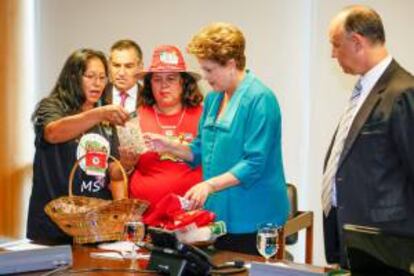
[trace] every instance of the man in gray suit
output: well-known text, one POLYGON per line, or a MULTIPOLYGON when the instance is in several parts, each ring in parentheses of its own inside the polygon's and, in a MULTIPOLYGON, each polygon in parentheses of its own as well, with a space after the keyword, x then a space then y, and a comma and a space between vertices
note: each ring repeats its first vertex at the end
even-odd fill
POLYGON ((389 54, 385 46, 385 34, 381 19, 377 12, 365 6, 351 6, 344 9, 332 20, 329 31, 330 41, 332 45, 332 57, 336 59, 345 73, 360 76, 346 110, 338 126, 325 159, 322 193, 322 200, 324 212, 324 225, 325 251, 328 263, 339 263, 344 267, 348 266, 344 248, 343 225, 347 223, 377 227, 386 230, 398 230, 414 236, 414 77, 400 66, 389 54))

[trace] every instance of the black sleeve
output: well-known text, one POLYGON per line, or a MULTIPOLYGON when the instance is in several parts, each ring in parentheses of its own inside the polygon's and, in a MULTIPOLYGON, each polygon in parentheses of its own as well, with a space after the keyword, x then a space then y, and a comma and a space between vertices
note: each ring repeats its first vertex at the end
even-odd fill
POLYGON ((46 125, 50 123, 66 116, 65 109, 61 103, 55 99, 51 98, 46 98, 41 101, 37 110, 34 117, 34 127, 36 139, 35 141, 36 145, 40 145, 40 144, 45 142, 44 139, 44 129, 46 125))

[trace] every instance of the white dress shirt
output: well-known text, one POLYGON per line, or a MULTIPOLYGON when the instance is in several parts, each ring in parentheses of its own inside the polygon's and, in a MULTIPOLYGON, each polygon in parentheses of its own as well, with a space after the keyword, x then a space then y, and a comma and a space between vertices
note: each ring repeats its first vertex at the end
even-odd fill
MULTIPOLYGON (((124 107, 127 112, 130 113, 136 111, 136 103, 138 95, 138 86, 136 83, 134 86, 127 91, 126 92, 129 96, 126 98, 124 107)), ((121 103, 120 91, 114 86, 113 85, 112 94, 112 98, 113 104, 120 105, 121 103)))

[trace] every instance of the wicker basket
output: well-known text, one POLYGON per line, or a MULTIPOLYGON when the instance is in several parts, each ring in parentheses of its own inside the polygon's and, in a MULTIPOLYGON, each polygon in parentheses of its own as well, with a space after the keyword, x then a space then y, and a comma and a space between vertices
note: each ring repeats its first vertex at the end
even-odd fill
MULTIPOLYGON (((75 163, 71 171, 69 179, 69 195, 58 198, 51 201, 46 205, 44 210, 51 219, 67 234, 73 237, 74 243, 82 244, 116 240, 122 240, 124 223, 130 220, 137 221, 141 221, 141 216, 148 206, 148 202, 137 199, 123 199, 114 201, 82 196, 75 196, 72 194, 73 180, 76 170, 80 162, 85 156, 81 156, 75 163)), ((112 156, 109 156, 121 170, 123 178, 124 190, 125 194, 128 195, 127 180, 127 176, 120 162, 112 156)))

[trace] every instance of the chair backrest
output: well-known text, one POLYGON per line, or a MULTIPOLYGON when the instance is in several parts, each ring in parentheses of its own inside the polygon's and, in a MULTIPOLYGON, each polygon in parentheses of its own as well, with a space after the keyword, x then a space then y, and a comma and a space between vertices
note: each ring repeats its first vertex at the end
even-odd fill
MULTIPOLYGON (((288 196, 290 204, 290 209, 288 219, 292 218, 297 214, 298 210, 297 194, 297 190, 295 186, 291 183, 287 183, 287 188, 288 196)), ((296 243, 298 239, 298 233, 295 233, 291 235, 286 237, 285 242, 287 245, 291 245, 296 243)))
POLYGON ((285 246, 291 244, 296 243, 298 239, 298 232, 301 230, 306 230, 305 255, 305 263, 312 264, 313 254, 313 211, 306 211, 298 210, 297 195, 297 191, 294 185, 290 184, 287 184, 287 188, 289 196, 290 206, 290 212, 289 217, 286 222, 284 226, 280 230, 279 234, 278 243, 279 249, 277 253, 276 258, 280 260, 287 259, 288 255, 285 246))

